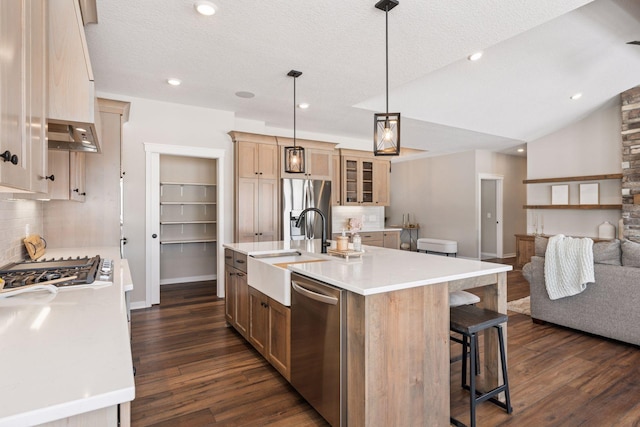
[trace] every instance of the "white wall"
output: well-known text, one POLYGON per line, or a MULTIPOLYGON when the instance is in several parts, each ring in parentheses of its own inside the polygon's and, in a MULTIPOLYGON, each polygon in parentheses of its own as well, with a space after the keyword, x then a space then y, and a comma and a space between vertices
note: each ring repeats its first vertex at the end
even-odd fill
POLYGON ((515 234, 526 233, 526 211, 522 208, 526 203, 526 187, 523 182, 527 175, 527 158, 496 153, 483 150, 477 152, 477 174, 503 175, 503 256, 516 256, 515 234))
POLYGON ((458 255, 466 257, 477 257, 477 235, 475 197, 475 152, 468 152, 392 163, 391 176, 391 206, 386 209, 389 224, 402 224, 402 214, 409 214, 412 223, 420 224, 419 236, 458 241, 458 255))
MULTIPOLYGON (((617 97, 606 105, 580 121, 552 134, 528 143, 528 179, 621 173, 621 124, 620 101, 617 97)), ((616 210, 537 210, 528 212, 528 232, 534 233, 533 215, 537 215, 540 221, 544 221, 544 234, 563 234, 567 235, 597 237, 598 225, 606 220, 617 226, 622 211, 616 210)), ((618 180, 600 181, 600 202, 604 204, 621 204, 621 186, 618 180)), ((527 189, 527 204, 550 204, 550 184, 528 184, 527 189)), ((569 183, 569 204, 578 204, 579 182, 569 183)))
POLYGON ((478 258, 480 252, 478 212, 480 200, 478 178, 479 174, 492 174, 504 176, 503 247, 503 254, 515 254, 515 241, 514 234, 525 231, 526 216, 523 207, 525 199, 522 181, 525 177, 526 160, 524 158, 482 151, 469 151, 460 153, 393 162, 391 177, 391 205, 386 211, 388 223, 401 224, 403 214, 409 213, 412 221, 420 224, 419 236, 425 237, 439 238, 458 241, 458 255, 463 257, 478 258))
MULTIPOLYGON (((18 261, 28 256, 23 241, 26 236, 26 228, 28 227, 31 234, 38 234, 43 235, 43 202, 32 200, 0 200, 0 267, 10 262, 18 261)), ((11 197, 10 193, 2 196, 4 199, 11 197)))

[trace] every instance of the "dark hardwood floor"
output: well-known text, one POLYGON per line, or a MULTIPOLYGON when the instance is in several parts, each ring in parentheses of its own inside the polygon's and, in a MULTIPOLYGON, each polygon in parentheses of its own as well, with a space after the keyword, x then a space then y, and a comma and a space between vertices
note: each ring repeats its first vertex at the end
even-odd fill
MULTIPOLYGON (((224 316, 224 301, 215 297, 215 281, 161 287, 161 306, 132 312, 132 346, 136 377, 136 398, 132 404, 132 426, 140 426, 327 426, 324 421, 270 365, 233 329, 226 327, 224 316)), ((534 324, 528 316, 509 312, 508 335, 508 358, 513 414, 509 415, 494 405, 486 402, 478 406, 478 426, 640 426, 640 348, 591 336, 556 326, 534 324)), ((468 423, 468 394, 460 389, 460 362, 452 364, 451 383, 452 415, 468 423)), ((519 271, 508 272, 508 300, 518 299, 528 295, 528 284, 519 271)), ((512 263, 513 259, 492 261, 512 263)))

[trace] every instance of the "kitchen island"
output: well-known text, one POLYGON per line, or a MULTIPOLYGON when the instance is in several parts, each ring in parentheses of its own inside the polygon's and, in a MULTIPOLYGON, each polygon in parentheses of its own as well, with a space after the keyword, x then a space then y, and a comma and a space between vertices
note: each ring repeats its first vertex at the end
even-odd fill
POLYGON ((56 294, 41 291, 23 294, 0 300, 0 364, 3 368, 0 392, 0 425, 13 427, 39 425, 54 426, 72 425, 117 426, 119 404, 123 425, 128 425, 128 407, 135 394, 125 292, 133 287, 127 262, 119 258, 119 247, 105 248, 80 248, 48 249, 44 257, 48 259, 54 257, 100 256, 114 261, 114 283, 93 288, 62 289, 56 294))
MULTIPOLYGON (((412 425, 429 426, 449 426, 450 367, 449 362, 449 314, 448 295, 450 291, 474 288, 483 288, 482 304, 487 308, 506 314, 506 273, 513 267, 506 265, 365 246, 365 254, 360 258, 346 260, 320 253, 319 241, 296 241, 229 244, 224 246, 249 256, 297 250, 304 254, 328 258, 327 262, 294 263, 288 266, 289 270, 319 281, 347 290, 347 425, 366 426, 412 425)), ((482 387, 490 388, 500 380, 500 363, 497 350, 497 335, 492 331, 485 336, 485 356, 482 387)))

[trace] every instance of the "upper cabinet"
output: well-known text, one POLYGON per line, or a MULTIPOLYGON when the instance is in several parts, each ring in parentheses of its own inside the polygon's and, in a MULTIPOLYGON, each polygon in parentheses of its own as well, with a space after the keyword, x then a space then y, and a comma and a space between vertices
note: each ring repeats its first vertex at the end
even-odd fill
POLYGON ((81 152, 55 151, 49 152, 49 170, 54 178, 50 183, 49 187, 48 198, 52 200, 68 200, 84 202, 86 198, 86 160, 85 153, 81 152))
POLYGON ((49 148, 91 152, 100 152, 99 139, 101 135, 101 126, 92 70, 84 31, 82 14, 78 0, 48 0, 49 23, 48 34, 49 66, 49 109, 48 113, 49 133, 49 148))
POLYGON ((278 179, 278 147, 272 142, 271 144, 247 141, 239 141, 237 144, 237 158, 238 176, 241 178, 251 178, 274 179, 278 179))
POLYGON ((390 162, 386 160, 382 160, 374 157, 372 153, 354 150, 340 149, 341 154, 342 170, 341 175, 342 181, 341 190, 341 205, 363 205, 386 206, 390 205, 390 190, 389 186, 390 178, 390 162))
POLYGON ((0 191, 6 192, 37 191, 46 191, 46 182, 45 178, 47 169, 46 130, 47 51, 46 46, 47 11, 46 2, 25 0, 0 1, 0 51, 4 60, 0 60, 0 191))
POLYGON ((286 173, 284 167, 284 153, 285 147, 293 146, 293 139, 282 137, 276 137, 280 148, 280 157, 281 161, 280 176, 284 178, 314 179, 319 180, 332 180, 333 174, 333 157, 335 144, 317 141, 296 139, 296 146, 304 147, 305 159, 305 173, 286 173))

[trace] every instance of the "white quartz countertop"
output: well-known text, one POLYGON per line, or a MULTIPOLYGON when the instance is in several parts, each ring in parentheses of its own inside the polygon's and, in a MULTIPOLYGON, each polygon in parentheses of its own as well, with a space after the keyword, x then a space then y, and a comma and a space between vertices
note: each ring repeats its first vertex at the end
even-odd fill
POLYGON ((98 248, 83 248, 47 249, 44 258, 95 255, 114 260, 114 284, 94 288, 64 289, 55 294, 41 291, 0 299, 0 364, 2 371, 0 382, 0 426, 31 426, 131 401, 136 397, 124 291, 132 288, 131 278, 126 261, 120 259, 118 247, 98 248))
POLYGON ((469 278, 513 270, 510 265, 499 264, 459 258, 405 251, 363 245, 365 252, 361 258, 351 258, 347 261, 343 258, 321 254, 319 240, 312 241, 268 242, 224 244, 224 246, 249 255, 258 255, 295 250, 318 257, 326 257, 330 261, 291 264, 287 267, 292 271, 361 295, 370 295, 455 280, 469 278))
MULTIPOLYGON (((344 230, 346 234, 364 233, 371 232, 375 232, 396 231, 402 231, 402 228, 384 227, 386 228, 372 228, 368 229, 352 230, 346 229, 344 230)), ((332 235, 341 234, 342 230, 340 229, 338 230, 333 232, 332 235)))

